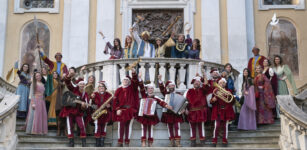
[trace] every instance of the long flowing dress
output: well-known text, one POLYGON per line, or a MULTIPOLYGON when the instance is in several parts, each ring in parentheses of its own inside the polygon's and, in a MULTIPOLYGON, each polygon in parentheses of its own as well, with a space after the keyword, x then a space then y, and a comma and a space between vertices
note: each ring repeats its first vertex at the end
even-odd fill
POLYGON ((247 130, 255 130, 257 129, 256 114, 256 103, 254 90, 254 86, 252 85, 248 85, 248 83, 243 83, 243 89, 242 94, 244 94, 244 103, 241 109, 239 118, 238 127, 237 127, 238 129, 247 130), (247 92, 248 94, 244 93, 247 92))
POLYGON ((264 74, 258 74, 255 78, 254 80, 255 88, 256 101, 257 107, 257 123, 260 124, 273 124, 274 122, 273 112, 273 108, 275 108, 275 98, 270 81, 264 74))
MULTIPOLYGON (((48 125, 51 126, 56 126, 57 124, 57 117, 59 113, 57 113, 61 108, 61 89, 62 84, 56 79, 53 79, 52 76, 48 76, 48 78, 47 80, 51 79, 51 85, 50 85, 52 90, 51 94, 47 95, 46 100, 50 102, 48 113, 48 125)), ((50 82, 47 82, 47 84, 50 84, 50 82)), ((49 87, 48 85, 47 87, 49 87)))
POLYGON ((20 79, 20 81, 17 88, 16 93, 16 94, 21 96, 20 97, 18 108, 18 112, 17 117, 22 118, 26 118, 28 110, 29 102, 30 83, 31 76, 30 75, 20 71, 17 72, 20 79))
POLYGON ((277 78, 278 79, 276 74, 275 74, 273 69, 271 68, 269 68, 265 70, 264 69, 263 74, 265 74, 268 79, 270 80, 274 94, 275 95, 277 95, 278 89, 278 82, 277 78))
POLYGON ((297 92, 296 84, 295 84, 292 73, 288 65, 281 65, 283 66, 274 67, 273 69, 276 74, 278 78, 278 90, 277 95, 289 95, 289 91, 286 83, 286 79, 288 79, 292 87, 293 93, 296 94, 297 92))
POLYGON ((32 105, 29 105, 29 111, 26 122, 26 133, 29 134, 47 134, 48 132, 47 114, 45 102, 44 97, 44 93, 45 89, 43 84, 37 84, 35 92, 32 96, 31 94, 31 102, 32 100, 34 105, 35 103, 35 108, 33 109, 32 105))

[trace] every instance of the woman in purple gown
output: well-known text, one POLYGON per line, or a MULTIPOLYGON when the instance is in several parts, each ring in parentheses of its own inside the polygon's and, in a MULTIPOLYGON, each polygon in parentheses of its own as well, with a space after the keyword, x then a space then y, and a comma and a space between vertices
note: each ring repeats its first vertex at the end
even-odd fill
POLYGON ((254 89, 253 81, 251 77, 250 72, 246 67, 243 71, 243 77, 242 92, 244 99, 244 103, 241 109, 240 114, 238 125, 237 129, 248 130, 255 130, 257 129, 256 116, 256 105, 254 89))
POLYGON ((257 109, 257 114, 256 112, 257 118, 257 123, 260 124, 273 124, 274 122, 273 114, 273 110, 275 107, 275 96, 273 92, 270 80, 263 74, 262 73, 262 67, 257 65, 256 70, 257 75, 254 80, 255 90, 256 99, 257 109))
POLYGON ((29 112, 27 116, 26 125, 26 133, 29 134, 39 134, 43 135, 48 133, 48 129, 47 114, 45 102, 44 98, 44 94, 45 88, 43 83, 41 82, 42 78, 41 73, 37 72, 34 73, 33 82, 30 92, 30 97, 31 101, 29 107, 29 112))
POLYGON ((198 39, 194 39, 192 43, 192 45, 189 51, 188 50, 187 58, 194 59, 199 59, 200 51, 201 47, 200 46, 200 40, 198 39))

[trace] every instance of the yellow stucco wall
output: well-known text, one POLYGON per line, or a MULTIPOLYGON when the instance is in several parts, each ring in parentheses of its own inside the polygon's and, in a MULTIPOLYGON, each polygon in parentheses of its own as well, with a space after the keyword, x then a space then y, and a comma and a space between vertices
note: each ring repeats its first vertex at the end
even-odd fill
MULTIPOLYGON (((307 22, 306 18, 307 14, 306 10, 297 11, 292 9, 286 10, 276 10, 262 11, 258 10, 258 1, 254 0, 255 30, 255 36, 256 44, 261 50, 262 48, 261 54, 266 55, 267 51, 266 40, 266 28, 274 12, 278 13, 278 17, 288 18, 295 26, 297 30, 298 40, 299 66, 300 73, 299 76, 295 77, 298 88, 307 82, 307 71, 302 64, 307 64, 307 53, 305 50, 307 47, 307 43, 302 42, 307 40, 307 28, 306 26, 307 22)), ((19 59, 21 42, 20 39, 23 26, 33 19, 34 13, 14 14, 14 1, 10 0, 9 3, 7 26, 6 45, 4 67, 4 77, 13 65, 15 61, 19 59)), ((61 52, 62 46, 62 41, 64 2, 60 0, 60 11, 58 14, 40 13, 35 13, 36 17, 44 22, 49 26, 50 32, 50 50, 49 55, 53 57, 56 52, 61 52)), ((90 0, 89 39, 89 53, 88 57, 89 63, 95 62, 96 46, 96 32, 97 0, 90 0)), ((228 50, 227 7, 227 0, 221 0, 220 3, 221 42, 222 56, 222 64, 228 63, 228 50)), ((194 15, 194 37, 202 40, 201 36, 201 0, 196 0, 196 11, 194 15)), ((122 15, 120 12, 121 0, 116 0, 115 5, 116 5, 115 14, 115 31, 114 36, 121 38, 122 34, 122 15)))
POLYGON ((305 65, 307 64, 307 50, 306 52, 307 46, 307 25, 306 27, 307 21, 306 19, 307 15, 307 11, 305 10, 284 9, 282 10, 272 10, 264 11, 258 10, 258 1, 254 1, 255 34, 255 41, 257 46, 262 50, 261 53, 262 55, 266 56, 268 52, 268 50, 266 38, 266 30, 267 26, 271 19, 274 13, 276 13, 278 18, 279 17, 284 18, 288 20, 293 23, 296 28, 297 32, 298 46, 298 51, 299 71, 299 75, 295 77, 297 87, 300 87, 307 82, 307 70, 305 65))
MULTIPOLYGON (((3 72, 4 71, 3 75, 6 76, 7 72, 12 68, 15 62, 19 59, 21 43, 21 35, 24 25, 33 20, 34 16, 34 13, 15 14, 14 11, 14 0, 9 0, 7 23, 6 44, 5 53, 4 68, 3 72)), ((40 13, 35 13, 36 16, 38 20, 40 20, 48 25, 50 32, 50 49, 49 54, 50 56, 54 56, 56 52, 61 52, 62 46, 62 42, 63 20, 63 1, 60 1, 60 11, 58 14, 40 13)))

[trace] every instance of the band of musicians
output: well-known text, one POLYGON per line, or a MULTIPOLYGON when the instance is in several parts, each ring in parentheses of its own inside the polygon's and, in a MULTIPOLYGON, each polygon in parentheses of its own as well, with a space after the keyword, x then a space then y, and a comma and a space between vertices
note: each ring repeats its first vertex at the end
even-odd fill
MULTIPOLYGON (((155 126, 161 122, 167 128, 169 139, 169 147, 181 147, 181 124, 188 124, 190 131, 190 146, 215 147, 220 144, 226 148, 228 144, 229 129, 244 130, 257 130, 257 126, 268 124, 273 124, 275 120, 279 118, 279 107, 276 99, 276 95, 288 95, 289 92, 286 81, 292 86, 293 92, 297 92, 291 71, 279 55, 270 58, 260 55, 260 49, 255 46, 251 51, 255 55, 247 62, 241 63, 249 63, 244 70, 238 70, 243 74, 238 77, 234 75, 233 66, 229 63, 225 64, 224 69, 212 68, 208 71, 203 68, 203 64, 199 62, 200 69, 189 82, 193 87, 182 92, 178 90, 176 81, 172 80, 163 81, 164 75, 156 73, 157 82, 147 84, 143 77, 147 78, 149 72, 142 72, 137 63, 129 65, 127 70, 131 75, 120 79, 121 85, 114 91, 107 89, 111 81, 99 81, 93 76, 88 76, 88 79, 84 79, 83 74, 84 67, 78 70, 73 66, 67 66, 62 61, 63 55, 59 52, 55 54, 54 58, 50 58, 44 53, 42 45, 38 43, 36 47, 40 58, 36 67, 24 62, 17 72, 20 79, 17 90, 20 100, 18 107, 17 117, 26 120, 25 133, 43 135, 48 134, 48 128, 55 128, 58 136, 66 136, 69 140, 68 146, 75 147, 75 138, 80 137, 82 143, 82 147, 86 147, 87 136, 94 136, 96 140, 95 147, 104 147, 107 134, 107 127, 116 123, 118 136, 117 147, 129 147, 130 138, 133 133, 133 122, 140 122, 141 128, 140 147, 152 147, 155 139, 158 135, 154 134, 155 126), (157 108, 162 106, 162 116, 158 117, 157 108), (158 94, 155 87, 159 89, 158 94), (205 132, 209 130, 210 134, 205 132)), ((126 36, 124 44, 116 37, 112 43, 108 41, 102 31, 98 33, 106 45, 102 53, 109 55, 109 59, 148 58, 164 58, 168 52, 171 58, 183 58, 200 60, 201 45, 199 39, 192 39, 189 34, 191 27, 186 29, 186 35, 171 31, 171 26, 162 34, 168 38, 157 37, 154 42, 150 41, 150 31, 138 32, 139 24, 145 18, 139 17, 129 30, 131 34, 126 36)))

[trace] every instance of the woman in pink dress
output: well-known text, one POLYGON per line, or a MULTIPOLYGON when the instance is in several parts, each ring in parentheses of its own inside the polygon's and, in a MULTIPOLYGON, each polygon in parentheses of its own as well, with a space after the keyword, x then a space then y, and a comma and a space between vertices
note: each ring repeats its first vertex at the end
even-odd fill
POLYGON ((40 72, 36 72, 34 73, 33 82, 30 92, 30 97, 31 101, 29 107, 29 111, 26 122, 26 133, 29 134, 39 134, 43 135, 48 133, 48 129, 47 114, 44 96, 44 92, 45 90, 44 85, 41 81, 42 77, 40 72))

